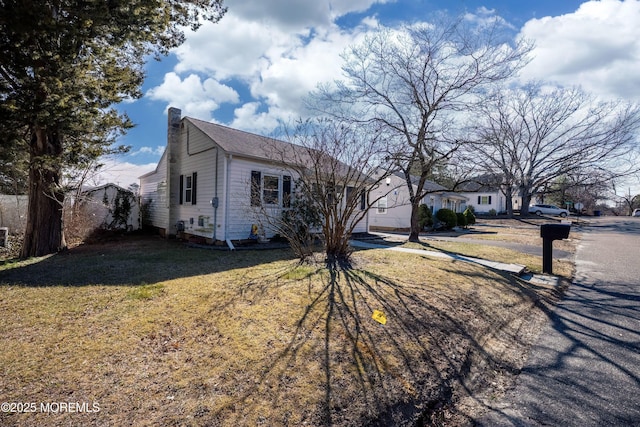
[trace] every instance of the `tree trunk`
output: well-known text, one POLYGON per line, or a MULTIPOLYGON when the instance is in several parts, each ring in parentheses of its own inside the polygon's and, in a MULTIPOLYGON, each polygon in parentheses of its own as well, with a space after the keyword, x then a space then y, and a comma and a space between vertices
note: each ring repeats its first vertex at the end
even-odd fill
POLYGON ((531 195, 528 189, 523 190, 522 200, 520 216, 528 216, 529 214, 529 207, 531 200, 531 195))
POLYGON ((29 194, 29 200, 26 229, 21 254, 22 258, 44 255, 62 250, 66 247, 63 226, 63 210, 64 194, 60 189, 61 168, 60 163, 63 150, 61 136, 55 131, 36 127, 33 132, 30 147, 29 194))
POLYGON ((421 230, 419 223, 419 208, 420 204, 418 199, 416 202, 412 201, 411 210, 410 226, 410 230, 409 241, 412 242, 419 242, 419 234, 421 230))
POLYGON ((511 189, 505 191, 505 204, 507 215, 510 219, 514 217, 513 206, 513 194, 511 189))

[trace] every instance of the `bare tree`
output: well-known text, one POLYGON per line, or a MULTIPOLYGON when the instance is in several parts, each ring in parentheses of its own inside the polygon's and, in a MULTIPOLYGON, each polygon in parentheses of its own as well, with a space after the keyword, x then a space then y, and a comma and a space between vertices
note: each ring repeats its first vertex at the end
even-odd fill
POLYGON ((358 224, 366 224, 367 212, 377 201, 368 198, 369 191, 385 178, 387 172, 380 168, 379 137, 358 126, 327 120, 309 120, 297 124, 294 129, 287 132, 290 144, 283 144, 277 141, 272 144, 269 157, 291 171, 291 201, 283 203, 286 207, 283 212, 272 212, 267 208, 259 209, 259 216, 266 225, 288 239, 297 255, 303 260, 312 254, 310 243, 315 233, 321 239, 327 264, 348 264, 351 251, 349 240, 358 224))
POLYGON ((640 194, 632 195, 630 187, 627 194, 618 195, 616 192, 614 186, 613 191, 613 198, 617 203, 619 207, 618 211, 619 211, 621 215, 632 215, 634 210, 640 208, 640 194))
POLYGON ((404 175, 412 206, 410 241, 417 241, 419 230, 419 207, 425 194, 425 183, 435 167, 448 161, 459 149, 463 139, 455 137, 460 117, 476 103, 490 84, 501 82, 513 75, 525 62, 531 45, 522 40, 510 45, 504 39, 500 22, 496 20, 489 24, 474 26, 462 17, 452 21, 444 17, 433 24, 423 24, 405 27, 397 31, 382 29, 359 45, 351 48, 344 54, 345 63, 343 69, 345 80, 336 83, 335 87, 323 86, 312 95, 310 106, 327 114, 348 118, 353 121, 367 124, 381 133, 388 142, 387 157, 404 175))
POLYGON ((559 88, 550 90, 537 84, 531 84, 522 88, 501 91, 482 106, 476 131, 476 142, 472 149, 488 171, 503 175, 505 187, 517 188, 522 198, 521 214, 526 216, 533 196, 547 192, 559 178, 574 177, 577 184, 586 185, 595 178, 599 181, 610 181, 629 174, 639 169, 638 157, 637 132, 640 127, 640 108, 636 105, 620 102, 601 102, 578 88, 559 88))

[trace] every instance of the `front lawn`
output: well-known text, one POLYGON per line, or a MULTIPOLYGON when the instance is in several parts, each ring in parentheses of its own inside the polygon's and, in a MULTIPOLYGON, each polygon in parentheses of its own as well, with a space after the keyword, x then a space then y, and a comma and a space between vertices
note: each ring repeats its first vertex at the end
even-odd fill
POLYGON ((287 250, 229 252, 198 249, 155 238, 126 238, 117 242, 76 247, 66 253, 22 262, 5 262, 0 267, 0 402, 75 402, 97 404, 100 411, 85 413, 0 412, 0 425, 221 425, 226 426, 283 425, 402 425, 417 421, 462 425, 469 422, 476 408, 461 404, 470 391, 490 395, 500 373, 517 373, 558 292, 467 263, 436 260, 415 255, 379 250, 365 250, 354 253, 352 269, 332 271, 321 265, 298 265, 287 250), (375 309, 387 316, 384 325, 371 318, 375 309))

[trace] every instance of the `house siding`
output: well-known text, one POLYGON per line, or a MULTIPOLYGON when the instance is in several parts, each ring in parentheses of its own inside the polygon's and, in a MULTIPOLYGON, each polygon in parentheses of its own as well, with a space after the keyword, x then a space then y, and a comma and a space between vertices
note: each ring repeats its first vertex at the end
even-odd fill
POLYGON ((500 192, 465 192, 459 193, 469 198, 465 205, 472 206, 475 212, 485 214, 489 212, 493 209, 498 213, 502 212, 506 210, 506 205, 505 196, 500 192), (492 198, 490 203, 479 203, 478 200, 484 198, 488 198, 492 198))
MULTIPOLYGON (((268 239, 276 233, 260 215, 264 215, 264 208, 251 206, 250 184, 252 171, 259 171, 262 177, 269 175, 278 176, 279 205, 267 210, 268 217, 277 218, 282 213, 283 176, 292 176, 292 188, 296 178, 296 174, 284 165, 252 157, 252 154, 234 154, 237 144, 225 134, 216 136, 206 132, 190 121, 183 119, 177 125, 176 118, 180 114, 179 110, 169 109, 167 148, 156 170, 140 178, 142 203, 150 204, 148 222, 152 225, 164 230, 166 236, 180 232, 215 240, 241 240, 249 238, 253 224, 263 226, 262 234, 268 239), (187 200, 186 185, 188 177, 194 178, 196 173, 195 204, 187 200), (212 202, 216 196, 218 201, 217 210, 212 202)), ((368 231, 366 218, 358 223, 354 231, 368 231)), ((234 138, 244 138, 246 133, 234 133, 234 138)), ((253 138, 252 134, 246 134, 248 138, 253 138)), ((296 189, 291 188, 293 196, 296 189)))
MULTIPOLYGON (((106 185, 86 192, 86 198, 83 202, 88 212, 97 220, 99 220, 103 227, 110 225, 115 221, 111 211, 115 209, 115 202, 119 192, 123 192, 125 197, 128 197, 131 204, 131 210, 126 221, 126 229, 131 231, 140 229, 140 210, 138 200, 132 192, 111 184, 106 185)), ((113 224, 117 227, 122 227, 122 224, 113 224)))
MULTIPOLYGON (((378 213, 377 205, 375 202, 369 212, 369 226, 373 231, 378 230, 406 230, 410 229, 411 212, 412 208, 408 190, 404 179, 396 175, 392 175, 388 178, 390 182, 388 186, 385 180, 375 189, 370 192, 370 200, 373 201, 381 197, 387 197, 387 206, 386 213, 378 213)), ((443 207, 443 201, 441 195, 437 193, 427 193, 420 203, 429 206, 434 214, 443 207)))
POLYGON ((146 212, 146 218, 143 218, 144 226, 150 225, 166 231, 168 225, 169 217, 168 192, 166 174, 167 176, 167 161, 165 152, 159 162, 155 171, 140 177, 140 197, 142 206, 145 206, 146 212))
MULTIPOLYGON (((223 193, 221 176, 223 169, 223 153, 218 153, 219 147, 205 135, 186 121, 181 131, 180 138, 180 162, 176 167, 178 171, 175 175, 183 177, 183 188, 178 184, 178 189, 174 195, 172 216, 175 220, 174 228, 179 221, 183 223, 185 232, 194 235, 219 240, 224 240, 223 232, 224 228, 224 213, 220 207, 216 210, 212 205, 212 201, 216 193, 216 174, 218 174, 218 198, 223 193), (192 196, 196 199, 194 204, 192 200, 186 200, 184 187, 187 177, 193 177, 197 178, 191 183, 196 185, 192 190, 192 196)), ((219 199, 219 206, 222 206, 219 199)))
POLYGON ((28 195, 0 195, 0 227, 8 227, 10 233, 20 233, 24 232, 26 225, 28 202, 28 195))
POLYGON ((394 175, 389 177, 390 183, 387 185, 384 181, 376 188, 371 191, 369 195, 369 200, 374 203, 369 212, 369 227, 375 229, 406 229, 410 227, 411 207, 408 194, 404 180, 394 175), (385 213, 379 213, 376 200, 386 196, 387 204, 387 208, 385 213))
POLYGON ((282 194, 282 176, 286 175, 291 176, 294 182, 296 178, 295 175, 284 167, 279 167, 269 163, 234 157, 229 160, 228 174, 229 184, 228 225, 227 229, 228 237, 233 240, 247 239, 250 235, 252 224, 259 224, 265 229, 261 230, 268 239, 276 233, 259 217, 266 208, 270 217, 278 217, 282 211, 282 207, 265 208, 252 206, 250 190, 252 171, 260 171, 262 179, 265 175, 271 175, 279 177, 279 198, 281 207, 282 194))

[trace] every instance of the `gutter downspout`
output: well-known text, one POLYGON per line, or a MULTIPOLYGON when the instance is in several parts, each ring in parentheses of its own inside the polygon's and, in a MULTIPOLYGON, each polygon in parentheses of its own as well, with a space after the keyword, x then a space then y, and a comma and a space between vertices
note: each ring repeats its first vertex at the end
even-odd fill
POLYGON ((217 233, 217 213, 219 204, 218 191, 218 182, 219 162, 218 164, 219 147, 216 146, 215 166, 214 193, 214 200, 212 200, 212 204, 214 208, 214 221, 213 240, 215 245, 217 233))
POLYGON ((229 221, 229 184, 230 180, 229 178, 230 164, 233 158, 233 154, 229 154, 225 156, 225 210, 224 233, 224 237, 230 250, 234 250, 235 249, 231 243, 230 239, 228 235, 229 221))

